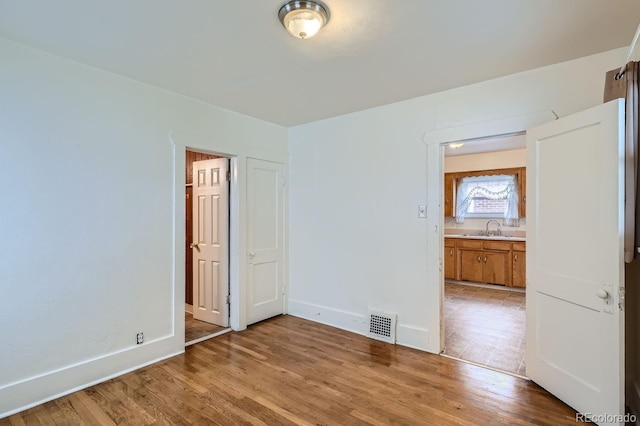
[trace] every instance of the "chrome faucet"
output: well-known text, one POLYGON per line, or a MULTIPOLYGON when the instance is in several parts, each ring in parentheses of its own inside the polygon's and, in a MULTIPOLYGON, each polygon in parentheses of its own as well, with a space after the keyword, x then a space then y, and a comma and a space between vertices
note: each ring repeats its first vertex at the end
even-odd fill
POLYGON ((496 236, 501 236, 501 230, 499 221, 495 220, 496 219, 492 219, 488 221, 486 225, 486 229, 485 233, 487 236, 491 235, 489 232, 489 226, 492 222, 496 224, 497 224, 497 228, 493 235, 496 236))

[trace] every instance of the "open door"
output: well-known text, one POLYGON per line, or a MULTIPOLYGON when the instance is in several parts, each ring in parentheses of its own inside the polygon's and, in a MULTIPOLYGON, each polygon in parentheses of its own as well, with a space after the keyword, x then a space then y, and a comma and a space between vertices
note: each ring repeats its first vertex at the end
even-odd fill
POLYGON ((229 205, 228 158, 218 158, 193 162, 193 242, 191 246, 193 253, 193 318, 224 327, 229 326, 229 306, 228 302, 229 288, 229 215, 229 205))
POLYGON ((592 417, 584 419, 600 424, 622 424, 624 412, 624 283, 623 230, 624 178, 624 100, 615 101, 527 130, 527 223, 529 227, 527 242, 526 329, 526 370, 530 378, 579 412, 592 417))

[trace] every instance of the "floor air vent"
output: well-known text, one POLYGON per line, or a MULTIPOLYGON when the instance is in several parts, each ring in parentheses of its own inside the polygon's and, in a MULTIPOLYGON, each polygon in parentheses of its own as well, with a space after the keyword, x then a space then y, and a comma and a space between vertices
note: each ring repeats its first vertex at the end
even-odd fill
POLYGON ((368 332, 368 336, 372 338, 394 344, 396 340, 396 319, 397 315, 395 313, 391 313, 369 310, 368 332))

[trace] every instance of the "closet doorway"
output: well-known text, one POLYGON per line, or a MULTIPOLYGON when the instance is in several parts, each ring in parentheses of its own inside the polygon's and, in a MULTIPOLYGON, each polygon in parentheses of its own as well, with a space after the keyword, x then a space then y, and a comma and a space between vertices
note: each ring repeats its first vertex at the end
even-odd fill
POLYGON ((185 347, 230 331, 229 324, 229 184, 229 158, 218 155, 186 150, 185 161, 185 291, 185 347))

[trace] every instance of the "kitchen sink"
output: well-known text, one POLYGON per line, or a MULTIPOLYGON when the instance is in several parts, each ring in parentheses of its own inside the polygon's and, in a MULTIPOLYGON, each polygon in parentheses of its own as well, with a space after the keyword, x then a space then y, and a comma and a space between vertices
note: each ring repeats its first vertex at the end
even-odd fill
POLYGON ((482 238, 495 239, 504 239, 517 238, 517 237, 509 235, 487 235, 483 233, 477 233, 473 234, 461 234, 461 236, 470 237, 482 238))

